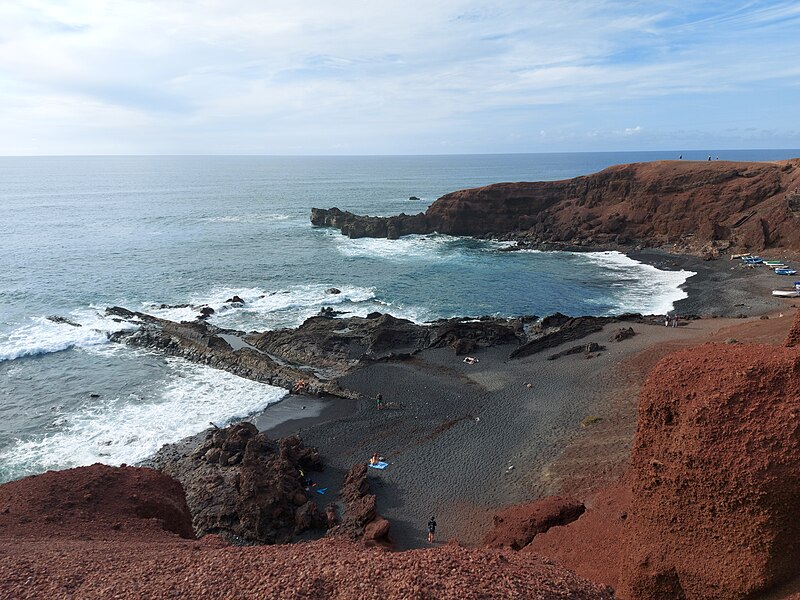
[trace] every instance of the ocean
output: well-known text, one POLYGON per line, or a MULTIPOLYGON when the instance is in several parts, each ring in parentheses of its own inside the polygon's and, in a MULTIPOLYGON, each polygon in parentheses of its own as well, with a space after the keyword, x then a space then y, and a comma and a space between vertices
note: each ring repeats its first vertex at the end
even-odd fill
MULTIPOLYGON (((210 422, 222 424, 258 413, 285 396, 283 390, 184 361, 108 342, 106 334, 123 326, 103 316, 105 307, 117 305, 177 320, 194 317, 194 311, 161 305, 208 304, 217 310, 210 322, 247 331, 297 326, 325 306, 360 316, 377 310, 419 322, 454 316, 546 314, 605 315, 630 311, 664 314, 685 294, 679 287, 691 273, 661 271, 617 253, 503 252, 501 243, 437 235, 411 236, 395 241, 372 239, 350 240, 334 231, 310 226, 310 207, 334 207, 370 215, 417 214, 446 192, 504 181, 556 180, 594 172, 613 164, 677 158, 678 152, 503 155, 340 157, 0 157, 0 482, 47 470, 95 463, 134 463, 154 453, 161 445, 203 430, 210 422), (223 308, 233 294, 246 300, 242 308, 223 308), (73 324, 48 320, 52 316, 64 317, 73 324), (325 294, 333 286, 343 291, 338 295, 325 294)), ((798 150, 682 152, 684 159, 705 159, 709 153, 728 160, 773 160, 798 156, 798 150)))

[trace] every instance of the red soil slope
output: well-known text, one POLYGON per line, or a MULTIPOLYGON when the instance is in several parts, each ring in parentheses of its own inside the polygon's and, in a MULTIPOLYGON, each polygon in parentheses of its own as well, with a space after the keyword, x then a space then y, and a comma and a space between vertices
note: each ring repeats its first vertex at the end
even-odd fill
POLYGON ((117 468, 96 464, 91 466, 56 472, 49 472, 0 485, 0 537, 51 537, 85 539, 110 532, 123 532, 141 538, 148 537, 161 538, 164 532, 171 532, 185 538, 194 539, 190 514, 183 490, 177 481, 155 470, 130 467, 117 468))
POLYGON ((99 465, 59 472, 51 472, 0 486, 0 598, 197 598, 420 599, 425 598, 612 599, 612 591, 582 579, 549 560, 506 551, 467 549, 452 545, 417 551, 393 553, 344 540, 328 540, 284 546, 228 547, 214 534, 197 541, 180 537, 171 531, 190 536, 190 520, 182 490, 177 482, 153 470, 124 467, 119 469, 99 465))

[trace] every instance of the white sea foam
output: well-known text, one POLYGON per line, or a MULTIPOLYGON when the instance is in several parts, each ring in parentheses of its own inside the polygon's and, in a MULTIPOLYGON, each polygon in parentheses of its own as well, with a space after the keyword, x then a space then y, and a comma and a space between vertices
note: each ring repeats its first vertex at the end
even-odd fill
POLYGON ((167 360, 172 373, 154 388, 159 390, 157 397, 145 399, 135 397, 96 401, 62 417, 53 427, 55 432, 13 444, 0 453, 3 480, 50 469, 61 469, 101 462, 107 464, 135 463, 151 455, 164 444, 177 441, 204 429, 212 422, 221 427, 234 420, 259 412, 284 397, 285 390, 238 377, 230 373, 172 358, 167 360))
POLYGON ((413 261, 418 262, 422 260, 435 261, 457 257, 454 253, 448 251, 448 246, 461 238, 438 234, 429 235, 409 235, 393 240, 382 238, 364 238, 352 239, 339 235, 336 239, 339 252, 348 257, 369 258, 376 258, 397 261, 413 261))
POLYGON ((224 215, 204 217, 200 218, 199 221, 213 223, 258 223, 284 221, 291 219, 293 215, 278 213, 249 213, 251 214, 229 215, 224 215))
POLYGON ((608 313, 637 312, 645 314, 665 314, 673 310, 675 301, 676 302, 689 296, 681 287, 695 272, 683 270, 677 271, 666 271, 637 261, 617 251, 579 253, 583 259, 604 267, 603 275, 610 278, 610 284, 615 288, 616 307, 608 313))
POLYGON ((163 318, 176 321, 191 320, 196 318, 199 306, 210 306, 215 311, 209 322, 222 327, 246 330, 263 330, 298 326, 306 319, 319 313, 321 307, 331 307, 348 315, 365 316, 372 312, 390 312, 395 316, 418 322, 429 318, 427 311, 419 308, 393 304, 377 298, 375 288, 349 285, 323 284, 303 284, 289 287, 285 289, 269 291, 257 288, 218 287, 206 294, 193 296, 190 300, 191 307, 179 308, 157 308, 151 304, 142 304, 142 311, 163 318), (243 300, 243 304, 226 302, 237 295, 243 300), (339 289, 340 293, 334 294, 327 292, 332 287, 339 289))
POLYGON ((78 327, 65 323, 58 323, 41 316, 31 318, 29 324, 22 325, 6 333, 0 334, 0 361, 12 360, 23 357, 45 354, 76 348, 88 348, 109 343, 106 333, 134 327, 131 323, 119 323, 91 309, 72 311, 67 318, 82 327, 78 327))

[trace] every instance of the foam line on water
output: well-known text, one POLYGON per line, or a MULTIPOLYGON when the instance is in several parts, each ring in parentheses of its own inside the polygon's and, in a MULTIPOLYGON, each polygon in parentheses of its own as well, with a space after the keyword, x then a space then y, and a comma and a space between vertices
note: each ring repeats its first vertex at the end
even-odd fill
POLYGON ((285 221, 291 219, 293 215, 282 213, 251 213, 249 214, 219 215, 215 216, 202 217, 198 219, 200 222, 213 223, 246 223, 248 224, 262 222, 266 222, 285 221))
POLYGON ((285 396, 285 390, 238 377, 222 371, 172 358, 168 360, 171 374, 153 388, 159 391, 154 398, 143 399, 134 397, 96 400, 77 409, 58 423, 57 432, 17 442, 0 452, 0 478, 7 480, 50 469, 61 469, 101 462, 112 465, 137 462, 152 455, 164 444, 178 441, 207 428, 210 421, 222 427, 230 422, 259 412, 285 396))
POLYGON ((378 259, 405 262, 456 260, 462 256, 466 248, 465 243, 488 249, 503 247, 503 242, 480 241, 442 234, 414 235, 405 235, 398 239, 374 238, 364 238, 350 239, 339 234, 334 237, 339 252, 347 257, 378 259))
POLYGON ((689 277, 696 275, 693 271, 682 270, 678 271, 666 271, 638 261, 620 252, 614 251, 581 253, 577 255, 583 259, 602 266, 604 270, 602 274, 614 288, 618 288, 615 301, 616 307, 608 313, 637 312, 645 314, 665 314, 674 310, 674 303, 687 297, 687 292, 680 288, 689 277))
POLYGON ((306 319, 319 313, 321 307, 331 307, 348 315, 365 316, 371 312, 390 312, 398 317, 420 322, 430 317, 427 311, 419 308, 396 305, 378 298, 374 288, 349 285, 321 284, 296 284, 285 289, 269 291, 257 288, 217 287, 207 293, 192 296, 189 301, 190 307, 172 308, 159 308, 153 304, 144 303, 141 308, 143 312, 174 321, 192 320, 197 318, 199 306, 210 306, 215 311, 209 322, 222 327, 246 330, 264 330, 298 326, 306 319), (243 304, 226 302, 237 295, 243 300, 243 304), (339 289, 339 293, 328 293, 331 288, 339 289))
POLYGON ((0 362, 26 357, 62 351, 74 348, 89 348, 110 343, 106 333, 136 327, 129 323, 119 323, 91 309, 85 309, 71 312, 68 318, 82 327, 77 327, 64 323, 57 323, 43 316, 32 317, 28 323, 0 335, 0 362))

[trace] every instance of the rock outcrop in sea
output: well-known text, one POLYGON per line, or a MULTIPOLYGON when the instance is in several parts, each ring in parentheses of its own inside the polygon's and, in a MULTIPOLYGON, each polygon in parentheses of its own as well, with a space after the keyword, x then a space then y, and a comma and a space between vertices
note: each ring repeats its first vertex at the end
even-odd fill
POLYGON ((136 323, 139 328, 112 333, 110 339, 134 346, 152 349, 224 370, 243 377, 293 390, 301 380, 303 393, 351 398, 359 398, 358 394, 341 386, 338 378, 359 367, 377 361, 404 360, 425 349, 450 347, 459 356, 479 349, 505 343, 518 344, 509 358, 523 357, 571 341, 580 339, 601 329, 603 325, 618 322, 657 322, 655 318, 634 314, 626 314, 615 317, 570 317, 558 313, 541 319, 535 316, 508 318, 493 317, 449 319, 421 325, 388 314, 372 313, 364 317, 335 317, 328 315, 312 317, 296 328, 250 333, 219 328, 199 318, 193 322, 175 322, 118 307, 107 308, 107 314, 136 323))
POLYGON ((424 213, 386 217, 361 216, 337 209, 311 209, 311 222, 316 226, 337 228, 350 238, 379 237, 395 239, 408 234, 438 233, 515 240, 525 247, 575 249, 579 248, 658 247, 669 244, 674 250, 713 257, 732 247, 757 251, 769 248, 800 249, 800 158, 786 161, 757 163, 751 162, 662 161, 613 166, 597 173, 564 181, 503 183, 449 193, 436 200, 424 213))

